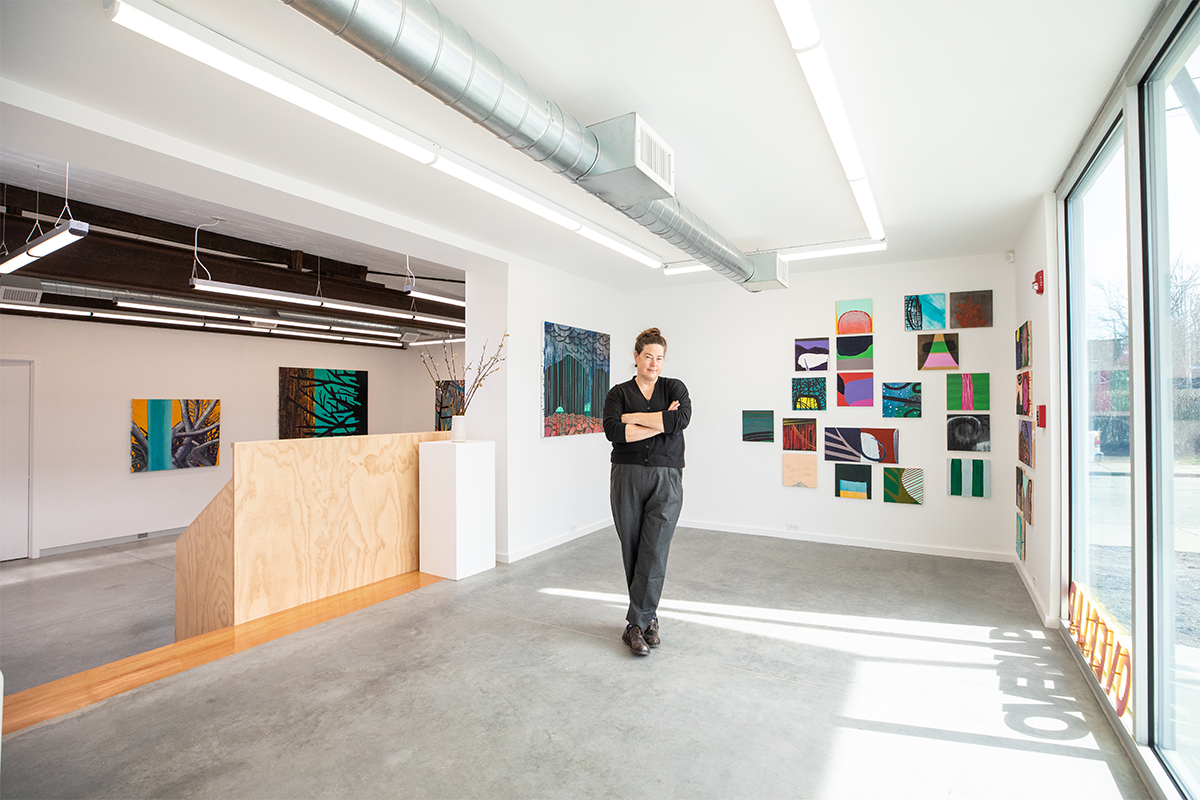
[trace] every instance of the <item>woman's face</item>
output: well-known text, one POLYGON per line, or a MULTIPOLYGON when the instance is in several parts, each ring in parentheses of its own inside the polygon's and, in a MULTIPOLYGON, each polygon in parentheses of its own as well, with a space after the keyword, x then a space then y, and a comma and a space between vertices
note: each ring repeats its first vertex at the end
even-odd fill
POLYGON ((637 376, 640 380, 651 382, 655 381, 660 374, 665 353, 663 346, 658 344, 646 344, 640 354, 636 355, 637 376))

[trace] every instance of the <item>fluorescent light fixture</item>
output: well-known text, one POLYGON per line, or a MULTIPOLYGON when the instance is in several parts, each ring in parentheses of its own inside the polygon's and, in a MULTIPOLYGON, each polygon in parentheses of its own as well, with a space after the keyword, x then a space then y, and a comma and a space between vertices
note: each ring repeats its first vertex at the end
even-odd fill
POLYGON ((402 343, 396 342, 392 342, 376 339, 369 339, 353 337, 342 337, 342 342, 353 343, 357 343, 380 346, 403 347, 402 343))
POLYGON ((333 325, 328 328, 333 331, 358 335, 365 335, 397 338, 403 335, 401 332, 394 331, 374 330, 333 325))
POLYGON ((0 261, 0 274, 8 274, 66 246, 78 241, 88 234, 89 224, 73 220, 69 220, 58 225, 50 231, 27 243, 0 261))
POLYGON ((299 337, 320 339, 336 341, 340 341, 344 338, 340 336, 305 331, 289 330, 276 328, 270 330, 270 334, 276 334, 299 337))
POLYGON ((466 302, 462 300, 427 293, 415 290, 411 285, 405 285, 404 291, 409 297, 452 305, 459 307, 466 308, 466 302))
POLYGON ((826 245, 814 245, 806 247, 779 251, 779 257, 783 260, 789 262, 793 261, 842 255, 880 251, 887 249, 887 241, 873 241, 856 244, 826 245))
POLYGON ((79 316, 86 317, 91 316, 91 312, 72 309, 66 309, 50 307, 33 304, 17 304, 0 302, 0 310, 17 311, 22 311, 34 313, 43 313, 58 314, 68 316, 79 316))
POLYGON ((364 314, 382 316, 400 319, 413 319, 413 315, 408 313, 398 311, 374 306, 370 306, 355 304, 324 301, 320 304, 325 308, 344 311, 355 312, 364 314))
POLYGON ((331 330, 331 325, 294 321, 280 318, 251 315, 239 315, 238 319, 253 322, 260 322, 269 324, 290 326, 308 329, 323 330, 331 330))
POLYGON ((425 164, 432 164, 436 157, 431 145, 418 136, 358 106, 200 25, 153 2, 131 2, 127 0, 110 0, 105 4, 110 18, 118 24, 344 128, 425 164))
POLYGON ((872 239, 879 241, 885 239, 885 234, 879 214, 867 178, 865 177, 849 182, 854 194, 861 214, 868 229, 868 233, 872 239))
POLYGON ((792 49, 797 52, 807 50, 818 45, 822 39, 810 6, 807 0, 775 0, 775 4, 790 40, 792 49))
POLYGON ((432 340, 427 341, 410 343, 410 346, 423 346, 443 344, 461 343, 466 342, 466 338, 454 338, 456 339, 432 340))
POLYGON ((136 322, 161 324, 188 327, 203 327, 204 323, 199 321, 170 318, 145 316, 141 315, 94 311, 91 317, 136 322))
POLYGON ((585 225, 579 228, 576 232, 588 239, 604 246, 643 264, 652 268, 659 268, 663 265, 661 260, 643 251, 635 249, 624 242, 608 234, 597 231, 585 225))
POLYGON ((207 322, 203 324, 205 328, 210 328, 235 331, 244 332, 249 332, 264 333, 268 330, 261 328, 257 328, 250 326, 235 325, 220 323, 207 322))
POLYGON ((711 267, 702 263, 696 262, 685 262, 685 263, 672 266, 664 266, 663 271, 663 275, 675 275, 684 274, 707 271, 711 271, 711 267))
POLYGON ((580 223, 552 209, 542 200, 518 185, 508 181, 493 173, 489 175, 486 170, 463 159, 450 155, 449 151, 439 150, 437 160, 431 165, 436 169, 558 225, 575 232, 581 227, 580 223))
POLYGON ((315 307, 323 305, 320 299, 292 293, 226 283, 197 278, 193 278, 190 283, 195 290, 234 296, 268 300, 315 307))
POLYGON ((467 323, 454 320, 416 315, 412 318, 416 321, 447 325, 465 328, 467 323))
POLYGON ((166 306, 119 300, 115 302, 118 307, 165 313, 187 314, 221 319, 236 320, 239 315, 212 311, 166 306))

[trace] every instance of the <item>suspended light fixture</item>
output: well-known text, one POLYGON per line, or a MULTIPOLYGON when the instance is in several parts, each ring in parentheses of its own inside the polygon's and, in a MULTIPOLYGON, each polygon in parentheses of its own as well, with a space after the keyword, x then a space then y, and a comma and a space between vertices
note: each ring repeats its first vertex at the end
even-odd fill
MULTIPOLYGON (((40 222, 36 220, 25 245, 10 253, 5 245, 0 256, 0 274, 8 274, 81 239, 88 234, 89 228, 88 224, 74 220, 69 208, 66 189, 69 188, 69 165, 68 163, 64 196, 64 207, 54 227, 50 232, 42 233, 40 222), (33 239, 35 230, 39 235, 33 239), (63 221, 64 214, 68 220, 63 221)), ((5 214, 8 210, 6 205, 5 214)))
POLYGON ((466 301, 418 291, 414 285, 406 285, 403 290, 410 298, 420 299, 447 304, 459 307, 466 308, 466 301))

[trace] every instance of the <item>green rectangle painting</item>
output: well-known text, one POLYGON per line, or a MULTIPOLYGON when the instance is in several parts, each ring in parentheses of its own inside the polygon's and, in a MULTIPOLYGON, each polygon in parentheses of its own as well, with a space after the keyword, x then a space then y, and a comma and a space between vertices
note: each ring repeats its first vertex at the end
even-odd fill
POLYGON ((990 410, 990 373, 955 373, 947 375, 947 410, 990 410))
POLYGON ((947 462, 948 495, 953 496, 978 497, 985 498, 990 497, 990 461, 985 459, 950 458, 947 462))
POLYGON ((132 405, 131 448, 131 472, 140 472, 214 466, 219 465, 220 425, 220 401, 216 399, 133 399, 132 405))
POLYGON ((361 435, 368 434, 367 413, 367 370, 335 370, 281 367, 279 375, 279 439, 285 439, 361 435))
POLYGON ((742 415, 743 425, 742 440, 749 442, 774 442, 774 435, 774 412, 770 410, 743 410, 742 415))

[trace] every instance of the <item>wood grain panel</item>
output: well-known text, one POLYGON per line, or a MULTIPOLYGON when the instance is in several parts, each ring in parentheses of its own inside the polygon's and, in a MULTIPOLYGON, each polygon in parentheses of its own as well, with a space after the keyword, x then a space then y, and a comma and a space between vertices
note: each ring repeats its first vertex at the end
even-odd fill
POLYGON ((175 641, 234 625, 234 484, 231 480, 209 503, 176 542, 175 641))
POLYGON ((235 539, 234 622, 238 624, 419 568, 419 517, 418 446, 421 441, 449 439, 448 431, 423 433, 234 443, 234 499, 235 539))
POLYGON ((405 574, 278 613, 245 624, 213 631, 160 648, 9 695, 4 698, 3 733, 7 734, 89 705, 160 679, 241 651, 440 581, 438 577, 415 572, 405 574))

